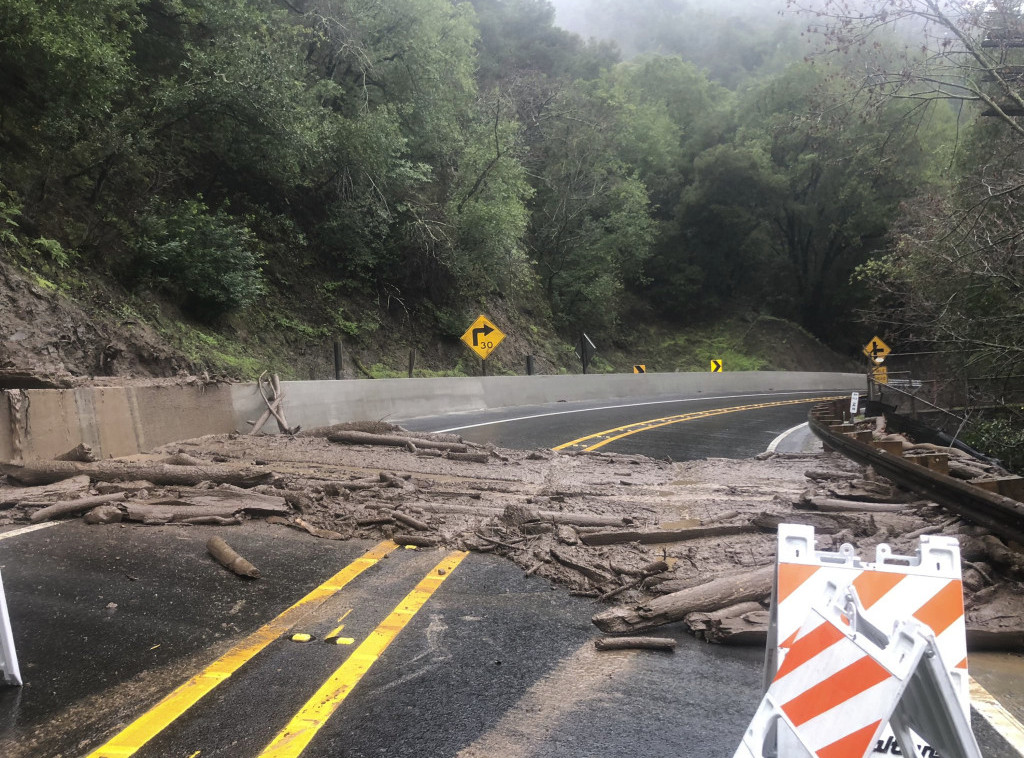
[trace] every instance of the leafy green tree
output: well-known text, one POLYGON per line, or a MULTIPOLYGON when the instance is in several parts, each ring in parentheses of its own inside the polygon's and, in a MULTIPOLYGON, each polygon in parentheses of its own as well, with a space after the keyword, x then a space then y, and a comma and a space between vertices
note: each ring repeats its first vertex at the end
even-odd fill
POLYGON ((156 202, 140 219, 138 237, 135 242, 135 260, 132 273, 143 285, 170 293, 194 315, 205 320, 212 320, 232 310, 250 304, 265 291, 261 273, 258 244, 250 229, 223 211, 212 212, 199 198, 172 205, 156 202))
POLYGON ((629 165, 616 154, 616 107, 588 88, 580 87, 564 92, 545 119, 539 155, 533 156, 540 181, 533 204, 530 245, 544 289, 557 318, 568 328, 615 327, 622 309, 621 294, 627 282, 640 280, 655 232, 646 188, 629 165))
POLYGON ((753 89, 737 103, 735 135, 730 143, 714 146, 696 156, 694 183, 682 194, 677 218, 676 251, 705 274, 702 290, 717 301, 738 297, 795 320, 820 336, 834 335, 849 318, 859 293, 848 284, 852 270, 880 248, 901 201, 915 193, 934 153, 928 138, 935 127, 911 118, 907 108, 896 105, 867 112, 839 78, 830 79, 813 66, 800 65, 753 89))

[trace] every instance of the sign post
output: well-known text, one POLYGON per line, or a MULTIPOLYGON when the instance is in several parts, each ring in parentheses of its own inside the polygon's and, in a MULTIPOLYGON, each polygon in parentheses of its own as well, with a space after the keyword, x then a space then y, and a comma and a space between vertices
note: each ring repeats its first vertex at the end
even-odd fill
POLYGON ((596 353, 596 346, 585 332, 580 332, 580 341, 576 344, 579 350, 578 354, 582 363, 582 372, 586 375, 591 360, 596 353))

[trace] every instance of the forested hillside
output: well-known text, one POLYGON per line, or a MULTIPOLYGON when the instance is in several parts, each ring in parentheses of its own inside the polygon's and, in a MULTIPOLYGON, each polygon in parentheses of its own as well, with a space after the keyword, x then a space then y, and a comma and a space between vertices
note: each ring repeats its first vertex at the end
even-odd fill
MULTIPOLYGON (((555 8, 544 0, 0 0, 0 260, 31 275, 34 288, 75 298, 91 315, 172 341, 197 365, 244 376, 260 366, 240 357, 301 350, 342 337, 352 346, 451 346, 481 309, 504 319, 535 352, 565 355, 582 329, 608 347, 701 327, 724 318, 786 318, 850 355, 878 328, 922 344, 950 337, 995 345, 985 371, 1021 366, 1021 280, 1016 211, 1024 102, 1015 75, 992 80, 992 71, 1014 60, 1014 47, 982 47, 997 22, 973 12, 974 3, 866 2, 862 27, 820 2, 817 15, 726 1, 709 7, 681 1, 589 2, 594 32, 620 39, 585 39, 556 26, 555 8), (878 307, 865 325, 857 313, 878 307), (934 5, 953 9, 936 21, 934 5), (1002 104, 996 119, 979 115, 1002 104)), ((1016 2, 1006 7, 1002 27, 1016 23, 1016 2)))

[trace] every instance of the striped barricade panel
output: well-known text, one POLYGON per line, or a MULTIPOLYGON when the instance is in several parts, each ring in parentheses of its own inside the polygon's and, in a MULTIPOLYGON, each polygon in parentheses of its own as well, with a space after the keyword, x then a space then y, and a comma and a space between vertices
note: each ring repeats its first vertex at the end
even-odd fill
MULTIPOLYGON (((970 699, 959 549, 957 541, 951 537, 922 536, 916 556, 895 556, 885 544, 877 546, 875 563, 864 563, 847 544, 837 553, 815 550, 814 527, 784 524, 779 527, 777 573, 769 645, 775 645, 775 651, 769 651, 768 681, 776 680, 796 664, 802 650, 818 643, 830 633, 827 629, 817 630, 817 624, 808 625, 808 609, 828 594, 832 588, 848 585, 853 587, 863 609, 887 626, 886 633, 899 621, 913 619, 929 627, 935 635, 941 659, 948 672, 963 713, 969 719, 970 699)), ((889 728, 876 740, 875 753, 894 753, 896 743, 889 728)), ((922 745, 923 752, 930 755, 928 746, 922 745)))

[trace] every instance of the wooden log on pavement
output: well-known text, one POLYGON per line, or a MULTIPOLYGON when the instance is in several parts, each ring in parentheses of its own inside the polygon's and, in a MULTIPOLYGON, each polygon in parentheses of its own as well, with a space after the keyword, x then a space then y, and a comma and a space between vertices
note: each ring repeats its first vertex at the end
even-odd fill
POLYGON ((94 481, 108 481, 145 479, 158 485, 171 486, 193 486, 204 481, 232 484, 246 488, 272 482, 277 475, 264 469, 214 464, 199 466, 177 466, 151 462, 111 459, 91 463, 67 461, 34 462, 23 464, 0 463, 0 471, 13 480, 28 485, 40 485, 53 483, 85 474, 94 481))
POLYGON ((0 508, 7 508, 17 505, 22 502, 30 502, 47 501, 53 499, 86 492, 90 485, 90 478, 86 475, 79 475, 52 483, 37 486, 9 488, 0 488, 0 508))
POLYGON ((798 508, 809 508, 824 512, 899 512, 916 503, 878 503, 828 498, 813 496, 794 504, 798 508))
POLYGON ((752 518, 751 523, 759 530, 772 533, 777 532, 780 524, 800 524, 814 526, 816 534, 833 534, 840 531, 841 527, 835 518, 822 514, 808 513, 774 514, 763 512, 752 518))
POLYGON ((63 516, 80 513, 91 509, 96 506, 118 501, 125 501, 125 492, 80 498, 68 501, 62 501, 35 511, 30 517, 31 523, 38 523, 63 516))
POLYGON ((222 565, 239 576, 251 578, 260 578, 260 572, 253 564, 241 556, 220 537, 213 537, 208 540, 206 547, 209 553, 222 565))
POLYGON ((392 540, 400 545, 409 545, 419 547, 435 547, 440 544, 439 538, 435 537, 418 534, 394 534, 392 540))
POLYGON ((717 644, 764 644, 767 634, 770 614, 756 601, 747 601, 711 612, 696 612, 688 614, 685 618, 685 623, 696 636, 717 644))
POLYGON ((436 449, 457 452, 467 452, 468 446, 460 443, 448 442, 394 435, 379 434, 350 430, 333 432, 326 437, 331 442, 339 444, 354 444, 390 446, 407 448, 411 445, 419 448, 436 449))
POLYGON ((595 649, 602 651, 632 649, 642 649, 673 652, 677 644, 676 639, 661 637, 634 637, 614 637, 602 638, 595 640, 595 649))
POLYGON ((740 524, 690 528, 678 530, 639 530, 592 532, 579 535, 584 545, 595 546, 638 542, 642 544, 656 544, 682 541, 701 538, 724 536, 755 532, 759 529, 752 524, 740 524))
POLYGON ((426 524, 426 523, 404 513, 398 512, 397 511, 392 513, 392 517, 399 522, 418 531, 430 531, 430 526, 426 524))
POLYGON ((741 602, 760 599, 771 594, 775 566, 767 566, 751 572, 732 576, 722 577, 701 585, 658 597, 639 604, 608 609, 594 615, 591 622, 606 633, 629 633, 653 628, 664 624, 682 620, 690 613, 700 611, 712 611, 741 602))

